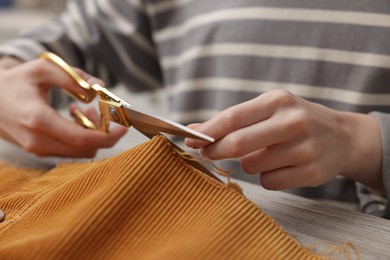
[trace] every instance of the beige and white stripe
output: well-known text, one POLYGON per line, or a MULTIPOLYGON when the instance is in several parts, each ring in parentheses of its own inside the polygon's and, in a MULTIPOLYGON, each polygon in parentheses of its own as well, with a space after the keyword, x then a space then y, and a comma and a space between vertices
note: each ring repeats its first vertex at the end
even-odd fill
POLYGON ((162 57, 162 64, 165 69, 177 68, 189 61, 205 57, 214 57, 227 55, 238 56, 251 56, 294 59, 331 62, 342 63, 351 65, 368 66, 384 68, 390 68, 390 56, 370 53, 366 53, 346 51, 309 47, 275 45, 260 44, 239 43, 220 43, 215 44, 196 46, 191 48, 178 55, 162 57))
POLYGON ((225 78, 204 78, 202 79, 186 80, 170 86, 168 88, 171 95, 177 95, 181 93, 203 90, 203 91, 212 90, 221 90, 237 92, 255 92, 262 93, 277 89, 287 90, 296 95, 307 98, 313 98, 323 100, 327 100, 340 102, 357 105, 386 106, 390 106, 390 94, 372 94, 355 91, 324 87, 299 84, 275 82, 256 80, 233 79, 225 78))
POLYGON ((165 28, 156 32, 155 36, 157 41, 164 41, 182 37, 190 31, 194 29, 208 24, 239 20, 269 20, 292 21, 333 23, 342 24, 349 24, 369 26, 377 26, 390 27, 390 15, 372 13, 345 11, 324 10, 316 9, 286 8, 256 7, 251 7, 249 8, 239 8, 211 11, 205 14, 197 15, 179 24, 165 28))

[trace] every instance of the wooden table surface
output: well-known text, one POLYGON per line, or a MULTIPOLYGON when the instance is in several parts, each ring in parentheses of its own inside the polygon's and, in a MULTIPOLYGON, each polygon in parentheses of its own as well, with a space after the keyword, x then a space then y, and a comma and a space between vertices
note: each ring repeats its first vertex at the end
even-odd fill
POLYGON ((268 191, 258 185, 236 180, 235 180, 244 190, 244 195, 261 208, 261 210, 276 220, 277 223, 283 227, 285 231, 296 238, 306 246, 315 243, 318 247, 325 246, 322 242, 329 243, 333 245, 342 245, 346 242, 351 242, 358 250, 362 259, 390 259, 390 220, 388 220, 333 206, 325 203, 304 198, 278 191, 268 191))

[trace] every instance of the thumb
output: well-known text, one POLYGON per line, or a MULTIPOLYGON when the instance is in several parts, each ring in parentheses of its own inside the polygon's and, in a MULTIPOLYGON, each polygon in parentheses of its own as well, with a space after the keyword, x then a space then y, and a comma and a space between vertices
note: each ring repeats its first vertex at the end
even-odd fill
POLYGON ((196 128, 202 124, 200 123, 193 123, 186 126, 188 127, 195 130, 198 129, 196 128))
MULTIPOLYGON (((203 147, 208 144, 209 144, 209 142, 201 140, 190 138, 185 138, 184 142, 186 146, 194 149, 198 149, 203 147)), ((199 123, 194 123, 186 126, 190 128, 198 131, 198 128, 203 124, 199 123)))

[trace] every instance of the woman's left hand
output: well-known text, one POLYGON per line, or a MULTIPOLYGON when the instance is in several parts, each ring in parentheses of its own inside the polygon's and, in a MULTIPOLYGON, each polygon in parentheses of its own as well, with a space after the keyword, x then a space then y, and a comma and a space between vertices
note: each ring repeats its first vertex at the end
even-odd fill
POLYGON ((193 148, 202 148, 204 153, 212 160, 217 160, 231 158, 239 158, 244 171, 250 174, 261 173, 260 182, 265 188, 275 190, 307 186, 317 186, 325 183, 339 175, 358 181, 380 190, 383 189, 381 169, 382 156, 380 132, 376 119, 369 115, 336 111, 315 103, 309 102, 286 91, 276 90, 261 95, 254 99, 227 109, 204 123, 191 126, 197 130, 216 138, 215 144, 193 139, 186 139, 186 145, 193 148))

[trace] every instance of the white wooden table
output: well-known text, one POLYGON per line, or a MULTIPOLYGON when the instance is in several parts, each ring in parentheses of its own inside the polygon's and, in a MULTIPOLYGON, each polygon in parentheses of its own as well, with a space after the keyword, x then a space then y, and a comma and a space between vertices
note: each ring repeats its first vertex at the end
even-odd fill
POLYGON ((306 246, 314 243, 325 242, 334 245, 341 245, 348 241, 352 243, 359 251, 361 259, 390 259, 390 220, 388 220, 344 209, 320 202, 304 198, 278 191, 268 191, 258 185, 236 180, 244 190, 244 195, 261 208, 261 210, 276 220, 278 224, 282 226, 286 232, 293 236, 306 246))

